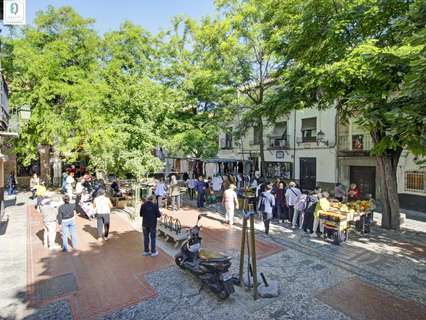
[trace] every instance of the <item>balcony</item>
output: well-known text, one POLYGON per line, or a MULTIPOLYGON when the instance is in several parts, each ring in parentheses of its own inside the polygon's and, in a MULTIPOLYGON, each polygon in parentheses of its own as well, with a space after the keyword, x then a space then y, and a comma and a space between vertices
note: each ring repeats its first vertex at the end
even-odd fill
POLYGON ((340 155, 345 156, 351 155, 358 156, 368 156, 370 151, 373 147, 373 143, 370 135, 366 134, 356 134, 351 136, 345 135, 339 136, 338 141, 338 151, 340 155))
POLYGON ((249 140, 249 145, 252 146, 258 146, 260 145, 260 141, 258 140, 249 140))
POLYGON ((270 136, 269 138, 269 142, 268 149, 271 150, 281 150, 289 148, 290 135, 286 135, 284 136, 270 136))
POLYGON ((232 140, 227 140, 229 139, 222 138, 221 140, 220 138, 220 142, 219 145, 220 149, 225 150, 229 150, 233 149, 233 147, 232 140))

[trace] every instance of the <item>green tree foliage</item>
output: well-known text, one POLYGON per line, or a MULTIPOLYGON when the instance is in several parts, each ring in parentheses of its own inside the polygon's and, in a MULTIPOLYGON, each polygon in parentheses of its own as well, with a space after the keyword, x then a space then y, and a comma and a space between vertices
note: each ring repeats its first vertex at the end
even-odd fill
POLYGON ((7 40, 9 57, 4 60, 12 94, 11 99, 12 106, 30 105, 32 111, 31 120, 21 133, 16 150, 25 157, 26 163, 37 158, 37 145, 49 145, 62 154, 70 163, 80 157, 89 158, 91 167, 123 175, 130 174, 137 177, 161 170, 162 164, 153 151, 161 145, 170 153, 189 153, 196 156, 212 156, 216 151, 217 131, 214 114, 208 106, 210 102, 206 98, 213 88, 198 69, 191 70, 192 52, 175 50, 180 46, 184 48, 186 41, 176 34, 172 37, 154 36, 130 22, 124 22, 119 30, 107 33, 102 38, 92 29, 93 19, 82 19, 71 7, 55 8, 51 6, 45 11, 37 14, 35 25, 23 28, 22 33, 7 40), (199 108, 204 102, 205 108, 199 108))
POLYGON ((284 60, 291 61, 291 66, 282 70, 281 94, 277 97, 282 105, 294 104, 299 106, 314 105, 325 108, 335 104, 342 121, 352 117, 367 131, 371 134, 375 145, 373 152, 377 158, 383 214, 382 225, 387 228, 399 228, 399 205, 396 181, 396 169, 401 152, 405 148, 417 155, 426 154, 425 141, 425 121, 426 109, 424 103, 422 84, 424 89, 424 73, 418 72, 424 65, 425 44, 424 39, 425 26, 424 19, 424 2, 404 1, 374 1, 368 0, 346 1, 341 0, 307 1, 271 1, 276 29, 280 31, 280 36, 270 40, 284 60), (291 25, 285 19, 291 11, 291 25))
POLYGON ((79 113, 87 101, 96 100, 97 96, 88 96, 94 93, 87 89, 91 87, 91 78, 96 66, 99 38, 91 28, 92 20, 82 18, 68 6, 57 10, 50 6, 47 11, 39 13, 35 20, 36 26, 23 28, 21 37, 15 38, 7 43, 13 47, 9 61, 13 61, 13 65, 5 68, 10 72, 6 75, 10 83, 12 106, 30 105, 32 109, 32 114, 28 125, 20 137, 16 151, 25 156, 27 162, 37 157, 36 149, 39 144, 52 146, 59 151, 65 152, 70 159, 75 159, 81 144, 82 129, 79 125, 79 113))

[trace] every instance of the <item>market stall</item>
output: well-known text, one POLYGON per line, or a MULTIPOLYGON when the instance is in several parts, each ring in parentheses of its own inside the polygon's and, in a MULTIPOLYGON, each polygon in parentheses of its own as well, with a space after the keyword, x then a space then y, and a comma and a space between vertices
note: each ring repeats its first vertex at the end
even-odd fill
POLYGON ((320 223, 324 229, 323 236, 327 239, 332 239, 334 244, 338 244, 348 239, 348 234, 351 229, 355 229, 363 233, 368 233, 373 219, 372 215, 373 215, 369 201, 355 201, 344 204, 340 202, 335 202, 330 204, 330 208, 326 210, 319 210, 320 223))

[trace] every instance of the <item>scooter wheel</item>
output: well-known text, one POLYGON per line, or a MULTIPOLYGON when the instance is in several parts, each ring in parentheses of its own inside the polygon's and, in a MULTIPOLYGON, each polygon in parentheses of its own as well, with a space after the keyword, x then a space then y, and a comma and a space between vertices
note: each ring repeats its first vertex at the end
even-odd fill
POLYGON ((175 257, 175 261, 176 265, 183 269, 184 269, 183 264, 184 260, 182 255, 179 255, 175 257))
POLYGON ((230 293, 225 289, 224 289, 217 294, 217 295, 221 300, 225 300, 229 297, 230 293))

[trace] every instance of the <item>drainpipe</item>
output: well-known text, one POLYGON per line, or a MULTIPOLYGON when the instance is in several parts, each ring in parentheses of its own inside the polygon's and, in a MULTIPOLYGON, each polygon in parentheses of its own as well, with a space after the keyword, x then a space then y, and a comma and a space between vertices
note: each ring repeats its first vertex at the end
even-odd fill
POLYGON ((336 180, 338 180, 334 182, 340 182, 340 160, 338 152, 339 152, 339 132, 338 128, 339 122, 338 111, 336 107, 335 122, 335 143, 336 161, 336 180))
POLYGON ((296 168, 296 109, 294 109, 294 129, 293 146, 293 180, 297 179, 296 178, 295 176, 296 168))

